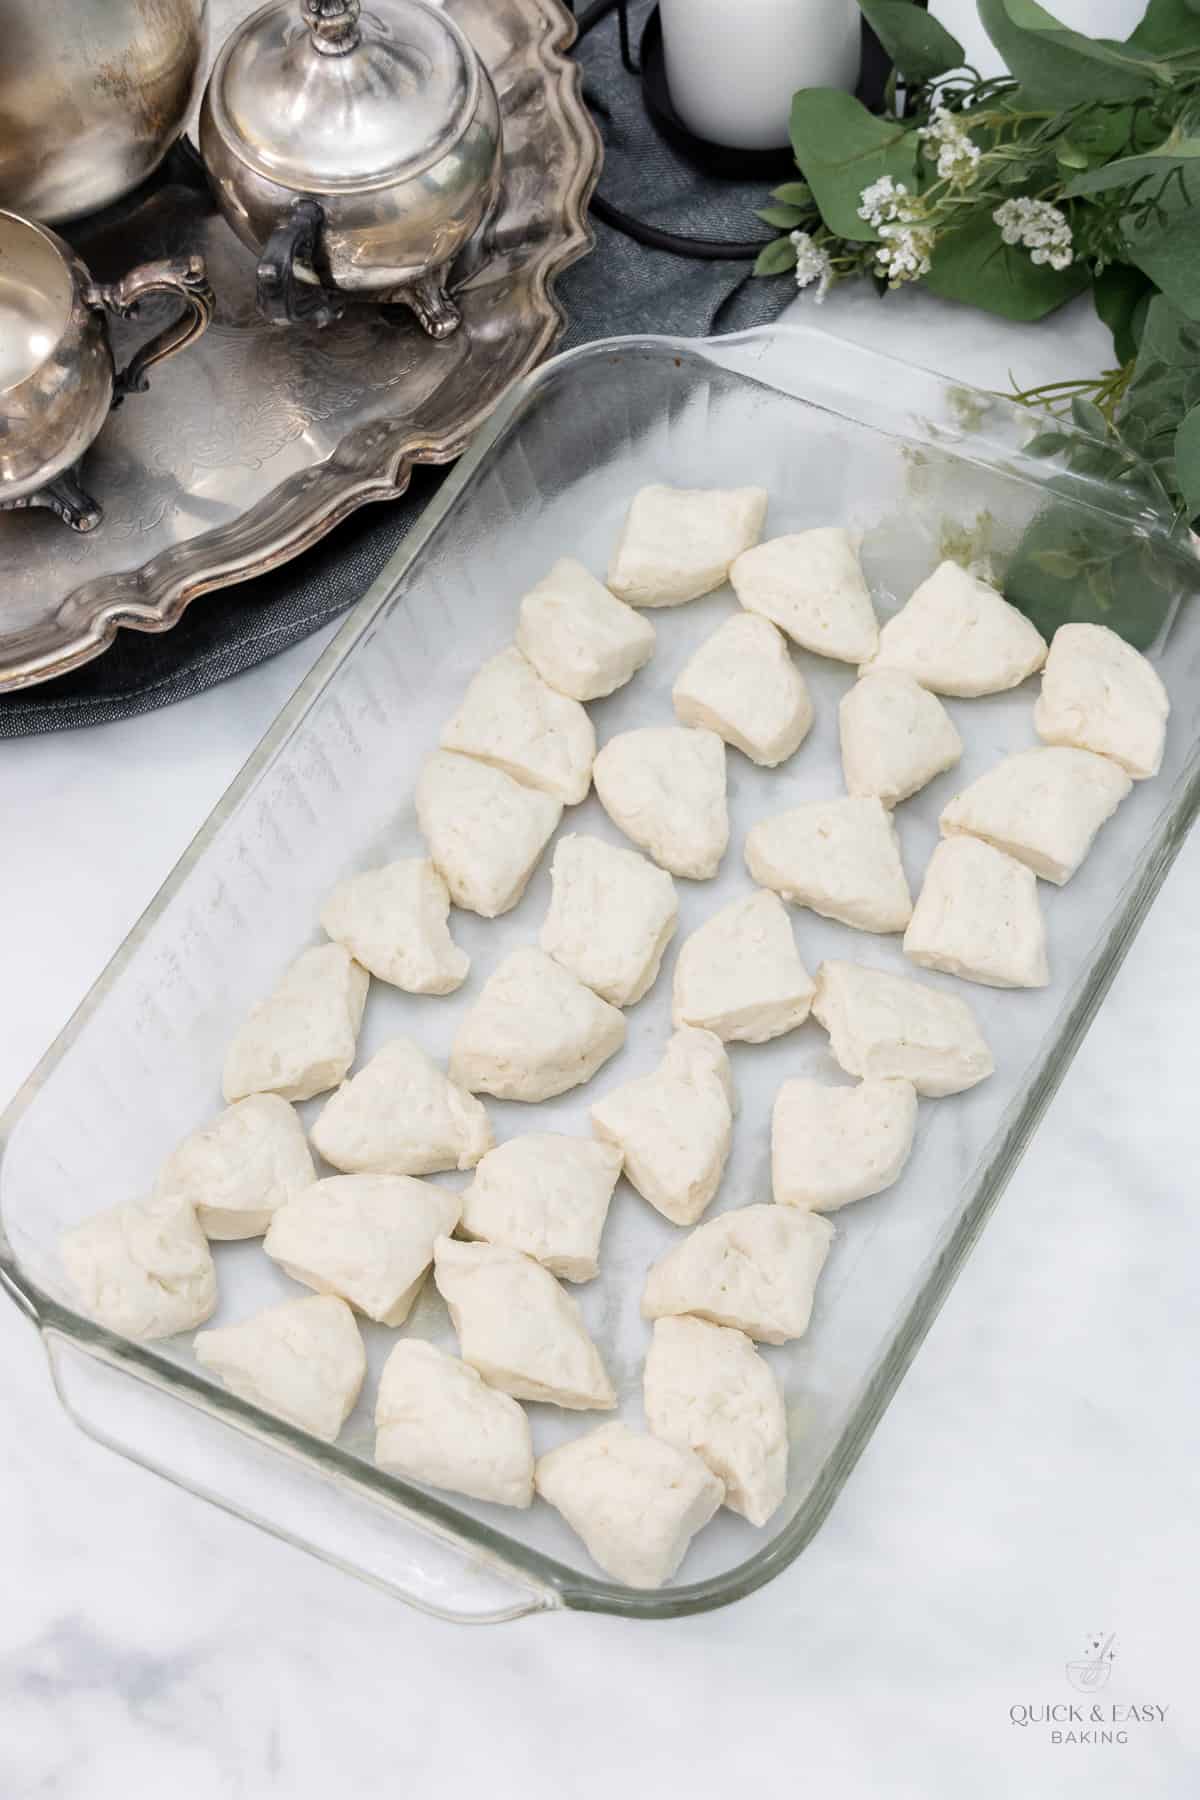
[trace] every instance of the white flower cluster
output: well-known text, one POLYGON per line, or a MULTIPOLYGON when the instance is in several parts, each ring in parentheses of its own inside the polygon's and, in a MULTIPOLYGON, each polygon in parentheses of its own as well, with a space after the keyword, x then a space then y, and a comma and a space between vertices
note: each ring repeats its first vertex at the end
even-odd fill
POLYGON ((980 149, 971 139, 961 118, 942 107, 935 107, 928 124, 918 129, 918 137, 925 142, 928 154, 936 154, 936 170, 938 177, 963 187, 972 181, 981 155, 980 149))
POLYGON ((884 175, 861 192, 858 217, 874 228, 909 217, 911 203, 906 184, 895 182, 891 176, 884 175))
POLYGON ((803 289, 816 282, 815 304, 822 304, 832 278, 832 267, 828 254, 816 244, 808 233, 796 230, 790 234, 790 240, 797 252, 795 275, 797 287, 803 289))
POLYGON ((905 282, 917 280, 929 272, 935 235, 930 228, 904 223, 885 223, 878 228, 884 241, 876 250, 876 273, 888 280, 889 286, 894 288, 905 282))
POLYGON ((1067 269, 1074 260, 1071 226, 1063 212, 1050 203, 1025 197, 1006 200, 993 213, 993 220, 1000 229, 1005 244, 1023 246, 1031 252, 1031 260, 1036 264, 1048 264, 1055 270, 1067 269))

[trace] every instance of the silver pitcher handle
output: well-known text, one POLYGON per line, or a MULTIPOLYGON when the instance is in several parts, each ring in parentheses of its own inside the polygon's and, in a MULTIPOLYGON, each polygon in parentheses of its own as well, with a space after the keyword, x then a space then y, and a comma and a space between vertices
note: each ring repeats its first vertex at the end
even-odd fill
POLYGON ((212 319, 215 301, 202 256, 194 254, 146 263, 138 267, 114 284, 91 284, 85 296, 89 304, 103 308, 121 317, 129 317, 142 299, 151 294, 172 294, 184 302, 181 314, 135 352, 126 368, 115 376, 114 405, 130 392, 146 392, 150 368, 189 347, 204 333, 212 319))

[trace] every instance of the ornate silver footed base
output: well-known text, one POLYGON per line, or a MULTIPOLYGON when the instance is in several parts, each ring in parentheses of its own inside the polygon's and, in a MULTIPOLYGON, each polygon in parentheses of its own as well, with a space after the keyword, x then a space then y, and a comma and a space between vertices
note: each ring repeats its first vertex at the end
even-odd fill
POLYGON ((52 512, 76 532, 87 533, 95 529, 103 518, 103 509, 82 487, 77 478, 77 467, 67 470, 35 492, 13 500, 0 501, 0 512, 42 508, 52 512))
MULTIPOLYGON (((348 296, 321 285, 316 273, 318 246, 325 215, 320 203, 308 196, 296 200, 265 246, 256 269, 257 303, 261 316, 273 325, 309 324, 321 330, 341 318, 347 299, 371 300, 365 293, 348 296)), ((380 301, 381 315, 394 321, 396 314, 412 312, 427 335, 438 341, 450 336, 461 323, 461 312, 446 290, 449 264, 434 269, 380 301)))

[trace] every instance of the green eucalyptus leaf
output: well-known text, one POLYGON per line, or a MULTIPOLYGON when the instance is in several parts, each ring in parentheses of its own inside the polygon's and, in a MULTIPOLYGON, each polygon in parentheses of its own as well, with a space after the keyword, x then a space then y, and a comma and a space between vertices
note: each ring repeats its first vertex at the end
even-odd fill
POLYGON ((1087 152, 1064 135, 1056 141, 1055 148, 1056 159, 1061 166, 1068 169, 1084 170, 1088 168, 1089 160, 1087 152))
POLYGON ((860 9, 896 68, 911 83, 926 83, 951 70, 963 67, 964 48, 942 25, 910 0, 859 0, 860 9))
POLYGON ((962 301, 1012 320, 1029 321, 1041 318, 1075 296, 1089 284, 1087 265, 1077 262, 1064 271, 1055 271, 1047 264, 1035 265, 1027 251, 1003 244, 999 230, 987 211, 973 215, 966 224, 941 238, 934 249, 931 271, 923 285, 945 298, 962 301))
POLYGON ((772 190, 772 198, 787 205, 809 209, 813 203, 812 190, 805 181, 792 181, 784 183, 772 190))
POLYGON ((1093 300, 1097 314, 1112 333, 1116 358, 1122 365, 1132 359, 1136 353, 1138 337, 1137 325, 1144 316, 1149 297, 1155 290, 1142 271, 1124 263, 1109 264, 1093 281, 1093 300))
POLYGON ((1032 553, 1032 560, 1040 570, 1061 580, 1072 580, 1081 573, 1081 564, 1075 555, 1068 551, 1056 549, 1038 550, 1032 553))
POLYGON ((766 245, 758 255, 752 272, 757 276, 772 276, 781 274, 795 268, 797 260, 797 250, 788 237, 782 237, 766 245))
POLYGON ((1141 219, 1129 212, 1122 219, 1127 258, 1189 318, 1200 322, 1200 163, 1195 163, 1181 183, 1173 182, 1161 201, 1161 217, 1141 219))
POLYGON ((1158 62, 1151 53, 1110 40, 1090 39, 1067 28, 1033 0, 978 0, 978 14, 987 34, 1021 87, 1024 100, 1035 107, 1059 109, 1090 102, 1132 100, 1152 94, 1170 77, 1170 66, 1158 62))
POLYGON ((1177 429, 1175 440, 1175 461, 1178 486, 1189 518, 1200 516, 1200 404, 1188 411, 1177 429))
POLYGON ((1200 0, 1150 0, 1143 19, 1131 34, 1127 43, 1157 55, 1172 55, 1197 49, 1197 16, 1200 12, 1200 0))
POLYGON ((1150 177, 1163 177, 1176 168, 1200 170, 1200 135, 1186 133, 1177 126, 1163 144, 1148 152, 1115 160, 1102 167, 1088 170, 1072 179, 1064 190, 1065 197, 1076 197, 1126 187, 1150 177))
POLYGON ((1038 458, 1046 458, 1059 455, 1071 441, 1067 435, 1061 432, 1046 431, 1037 434, 1023 446, 1024 454, 1038 458))
POLYGON ((1125 522, 1096 513, 1089 520, 1086 535, 1080 531, 1080 509, 1067 501, 1051 499, 1027 529, 1005 572, 1004 595, 1030 618, 1048 640, 1064 622, 1104 623, 1140 650, 1149 647, 1159 635, 1185 579, 1184 567, 1161 542, 1142 542, 1131 535, 1125 522))
POLYGON ((878 233, 857 215, 862 191, 886 173, 913 192, 916 188, 918 140, 914 129, 873 115, 852 96, 838 89, 814 88, 797 92, 791 107, 791 137, 796 159, 807 181, 825 224, 834 235, 854 241, 877 241, 878 233))
POLYGON ((756 210, 756 216, 765 223, 789 231, 799 226, 806 216, 805 212, 796 206, 775 203, 756 210))
POLYGON ((1103 414, 1095 403, 1080 395, 1072 397, 1070 409, 1074 423, 1079 430, 1105 441, 1108 436, 1108 426, 1103 414))

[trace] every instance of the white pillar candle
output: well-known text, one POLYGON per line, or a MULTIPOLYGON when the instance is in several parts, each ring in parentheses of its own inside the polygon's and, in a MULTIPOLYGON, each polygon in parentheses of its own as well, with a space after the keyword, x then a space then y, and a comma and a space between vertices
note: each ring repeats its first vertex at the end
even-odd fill
POLYGON ((823 86, 854 90, 860 67, 860 13, 856 0, 660 0, 667 82, 674 107, 689 130, 706 141, 742 149, 769 149, 787 145, 792 95, 802 87, 823 86))

